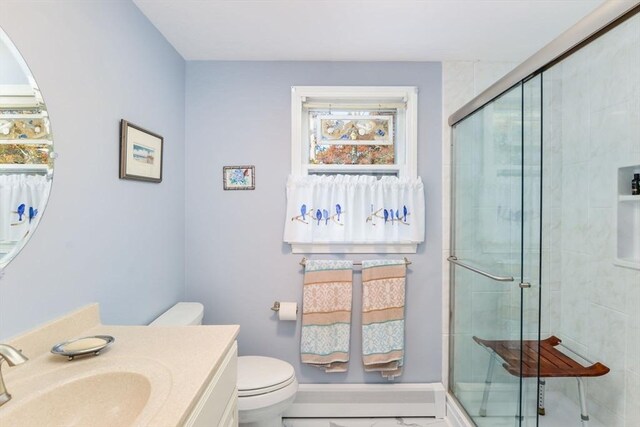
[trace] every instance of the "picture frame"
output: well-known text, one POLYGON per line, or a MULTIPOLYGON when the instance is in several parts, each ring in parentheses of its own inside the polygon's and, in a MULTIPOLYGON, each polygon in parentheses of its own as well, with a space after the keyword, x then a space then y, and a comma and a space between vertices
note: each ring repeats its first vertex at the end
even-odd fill
POLYGON ((163 137, 155 133, 122 119, 120 126, 120 159, 119 178, 124 179, 144 181, 158 183, 162 182, 163 160, 163 137))
POLYGON ((223 166, 223 190, 255 190, 255 166, 250 165, 248 166, 223 166))

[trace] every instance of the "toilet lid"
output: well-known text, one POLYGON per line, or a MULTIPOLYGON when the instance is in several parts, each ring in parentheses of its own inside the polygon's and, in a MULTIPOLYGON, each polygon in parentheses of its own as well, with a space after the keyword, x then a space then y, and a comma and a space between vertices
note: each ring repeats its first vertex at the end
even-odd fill
POLYGON ((268 357, 256 356, 242 356, 238 358, 238 392, 239 396, 251 396, 271 392, 280 389, 292 383, 295 379, 295 372, 293 367, 288 363, 278 359, 268 357))

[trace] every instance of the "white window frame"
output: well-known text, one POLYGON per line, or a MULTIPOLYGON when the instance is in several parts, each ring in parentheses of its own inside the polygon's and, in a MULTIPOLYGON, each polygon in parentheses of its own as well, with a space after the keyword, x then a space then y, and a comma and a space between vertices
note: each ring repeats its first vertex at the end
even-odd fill
POLYGON ((292 86, 291 91, 292 143, 291 156, 291 175, 303 176, 311 173, 326 173, 355 172, 364 174, 377 172, 388 173, 396 173, 399 178, 417 178, 417 102, 418 88, 414 86, 384 86, 378 87, 356 86, 292 86), (397 116, 396 155, 396 164, 392 165, 318 165, 309 163, 308 118, 307 114, 304 110, 304 106, 307 101, 316 101, 322 103, 328 103, 335 102, 337 108, 349 102, 374 106, 392 104, 404 104, 405 108, 400 110, 397 116))
MULTIPOLYGON (((382 86, 378 87, 358 86, 292 86, 291 91, 292 142, 291 157, 291 175, 304 176, 310 173, 394 173, 400 178, 408 178, 417 179, 417 105, 418 88, 414 86, 382 86), (397 114, 396 153, 396 163, 392 165, 318 165, 309 163, 309 127, 308 113, 303 109, 307 101, 312 102, 327 103, 336 102, 336 109, 350 102, 357 105, 370 104, 374 107, 381 105, 402 105, 397 114)), ((292 253, 417 253, 417 243, 396 243, 387 245, 350 243, 340 244, 292 244, 292 253)))

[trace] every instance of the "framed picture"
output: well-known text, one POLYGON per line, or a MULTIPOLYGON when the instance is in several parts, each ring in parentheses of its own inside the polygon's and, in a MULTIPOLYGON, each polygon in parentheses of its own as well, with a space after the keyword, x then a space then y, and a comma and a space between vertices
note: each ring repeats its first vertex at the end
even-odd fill
POLYGON ((223 166, 223 186, 224 190, 255 190, 255 166, 223 166))
POLYGON ((162 181, 163 143, 163 137, 124 120, 121 120, 120 137, 120 171, 119 178, 124 179, 138 180, 158 183, 162 181))

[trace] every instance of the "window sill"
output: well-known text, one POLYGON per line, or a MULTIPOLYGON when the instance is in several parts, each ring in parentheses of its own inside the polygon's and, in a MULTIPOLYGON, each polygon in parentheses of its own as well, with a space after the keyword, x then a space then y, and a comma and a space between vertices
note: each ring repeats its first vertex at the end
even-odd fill
POLYGON ((418 243, 412 242, 405 243, 338 243, 291 243, 292 254, 311 254, 313 253, 328 254, 413 254, 417 252, 418 243))

